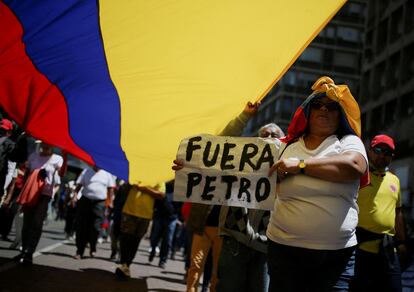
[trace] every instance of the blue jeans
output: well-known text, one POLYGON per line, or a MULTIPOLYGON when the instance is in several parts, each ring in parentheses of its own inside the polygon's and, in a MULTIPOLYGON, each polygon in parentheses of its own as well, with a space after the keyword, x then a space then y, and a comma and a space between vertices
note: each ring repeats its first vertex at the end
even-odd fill
POLYGON ((223 243, 218 266, 218 274, 219 280, 216 286, 217 292, 229 292, 233 291, 238 292, 249 291, 268 292, 269 278, 266 260, 266 254, 255 250, 239 242, 231 237, 227 236, 223 238, 223 243))
POLYGON ((177 219, 170 220, 159 218, 154 218, 153 220, 150 239, 151 245, 151 253, 155 255, 155 250, 160 240, 162 239, 160 253, 160 263, 166 263, 167 261, 168 255, 171 249, 175 229, 177 221, 177 219))
POLYGON ((288 292, 296 292, 313 291, 317 292, 328 291, 348 291, 350 283, 354 274, 355 258, 355 247, 353 247, 337 250, 317 250, 288 246, 269 241, 268 250, 268 259, 270 279, 270 287, 269 291, 288 292))

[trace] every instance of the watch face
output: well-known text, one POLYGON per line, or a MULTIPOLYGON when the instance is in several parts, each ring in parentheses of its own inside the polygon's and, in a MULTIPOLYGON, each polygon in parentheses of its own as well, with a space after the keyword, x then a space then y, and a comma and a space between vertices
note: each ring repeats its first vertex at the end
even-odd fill
POLYGON ((306 166, 306 165, 302 160, 299 164, 299 168, 305 168, 306 166))

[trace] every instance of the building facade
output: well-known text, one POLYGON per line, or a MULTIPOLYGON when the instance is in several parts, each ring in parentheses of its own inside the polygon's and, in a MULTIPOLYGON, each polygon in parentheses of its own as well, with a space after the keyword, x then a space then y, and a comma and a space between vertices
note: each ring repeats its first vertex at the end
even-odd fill
POLYGON ((413 197, 414 183, 414 1, 410 0, 370 0, 367 5, 366 30, 362 63, 362 70, 359 103, 361 107, 364 138, 367 140, 379 133, 384 133, 394 137, 396 144, 396 154, 390 169, 400 178, 403 200, 407 220, 411 221, 410 227, 414 227, 414 201, 413 197))

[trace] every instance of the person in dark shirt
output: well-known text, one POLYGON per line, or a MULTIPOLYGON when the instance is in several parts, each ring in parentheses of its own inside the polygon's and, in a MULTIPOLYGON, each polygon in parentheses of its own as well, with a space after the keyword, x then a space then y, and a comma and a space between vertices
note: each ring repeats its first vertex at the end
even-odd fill
POLYGON ((10 120, 3 118, 0 124, 0 202, 2 202, 0 210, 0 233, 3 240, 8 241, 8 235, 11 229, 13 219, 18 210, 18 206, 15 202, 19 192, 18 188, 15 188, 16 163, 12 162, 24 162, 27 158, 27 147, 26 136, 18 131, 13 131, 15 127, 10 120))
POLYGON ((8 160, 14 161, 15 147, 15 143, 9 138, 12 134, 13 126, 12 122, 6 119, 2 119, 0 127, 0 200, 4 194, 4 188, 6 177, 8 170, 8 160))
POLYGON ((117 187, 115 192, 115 196, 114 200, 113 207, 111 214, 111 219, 112 221, 110 234, 111 240, 111 251, 110 260, 114 260, 119 252, 119 243, 121 231, 122 210, 126 200, 129 192, 132 186, 129 183, 119 180, 117 182, 117 187))
POLYGON ((149 262, 152 262, 155 256, 156 248, 161 240, 159 267, 164 268, 170 251, 171 251, 173 238, 181 207, 181 203, 177 202, 173 202, 173 191, 174 181, 171 181, 166 184, 166 195, 163 200, 159 200, 155 202, 153 220, 151 232, 151 249, 149 257, 149 262))

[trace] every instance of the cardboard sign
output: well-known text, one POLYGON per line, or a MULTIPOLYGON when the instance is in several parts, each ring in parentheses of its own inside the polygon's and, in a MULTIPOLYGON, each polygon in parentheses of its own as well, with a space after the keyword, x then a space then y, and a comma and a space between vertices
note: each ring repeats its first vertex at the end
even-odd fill
POLYGON ((174 191, 174 201, 188 201, 207 204, 224 205, 243 207, 266 210, 273 210, 276 186, 276 174, 268 177, 269 169, 277 159, 277 149, 272 139, 266 139, 250 137, 230 137, 209 135, 205 134, 186 138, 181 141, 176 158, 184 161, 184 168, 176 172, 174 191))

